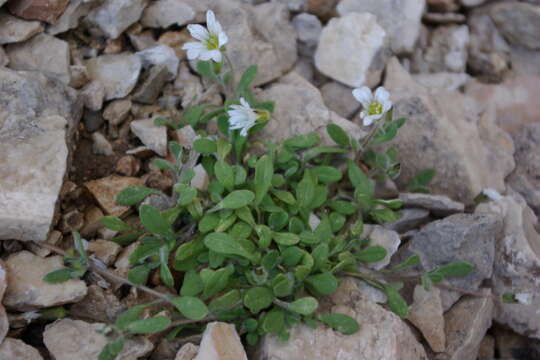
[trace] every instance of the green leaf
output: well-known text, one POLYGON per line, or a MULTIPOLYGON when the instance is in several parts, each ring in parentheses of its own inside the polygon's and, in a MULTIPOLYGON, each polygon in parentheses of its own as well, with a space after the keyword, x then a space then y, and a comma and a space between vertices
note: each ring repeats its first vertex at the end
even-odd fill
POLYGON ((139 319, 143 313, 144 309, 149 306, 146 304, 136 305, 131 307, 127 310, 122 313, 116 318, 115 322, 115 326, 120 330, 125 330, 133 322, 139 319))
POLYGON ((64 282, 72 278, 71 275, 71 271, 73 271, 69 268, 63 268, 50 272, 44 276, 43 281, 52 284, 64 282))
POLYGON ((369 214, 377 223, 382 224, 393 222, 399 219, 401 215, 397 212, 393 211, 389 209, 372 209, 369 213, 369 214))
POLYGON ((117 236, 110 240, 120 245, 125 246, 130 244, 136 241, 140 236, 144 234, 143 232, 130 232, 132 233, 128 233, 117 236))
POLYGON ((129 281, 135 284, 146 284, 151 268, 148 264, 145 264, 134 267, 128 271, 128 276, 127 276, 129 281))
POLYGON ((141 222, 147 231, 151 233, 160 235, 164 236, 172 234, 172 231, 169 223, 164 219, 159 211, 153 207, 149 205, 141 205, 139 209, 139 213, 141 222))
POLYGON ((331 313, 327 314, 319 314, 317 318, 322 322, 326 324, 336 330, 346 335, 349 335, 357 332, 360 327, 357 321, 353 318, 347 315, 335 313, 331 313))
POLYGON ((407 189, 412 192, 429 192, 427 186, 432 180, 436 174, 436 169, 430 168, 419 172, 416 176, 412 178, 407 186, 407 189))
POLYGON ((172 302, 179 311, 187 318, 193 320, 201 320, 205 318, 208 314, 208 309, 204 302, 199 299, 195 297, 189 296, 183 296, 171 299, 172 302))
POLYGON ((333 293, 337 290, 339 284, 337 278, 329 272, 318 274, 307 277, 305 281, 311 291, 315 295, 320 296, 324 296, 329 295, 333 293))
POLYGON ((152 194, 157 194, 161 193, 157 190, 145 187, 139 186, 133 187, 128 187, 124 189, 117 195, 116 202, 118 205, 129 206, 137 204, 142 201, 148 196, 152 194))
POLYGON ((317 309, 318 305, 318 301, 313 297, 303 297, 291 303, 285 303, 287 304, 285 308, 290 311, 306 316, 310 315, 317 309))
POLYGON ((387 255, 387 250, 383 247, 379 245, 374 245, 376 246, 371 246, 364 249, 360 251, 355 254, 358 260, 367 263, 377 262, 383 260, 387 255))
POLYGON ((205 77, 214 80, 219 80, 214 70, 214 64, 210 61, 198 61, 196 67, 197 73, 198 73, 203 77, 205 77))
POLYGON ((199 254, 205 250, 204 243, 200 239, 196 239, 183 244, 178 248, 175 254, 175 260, 180 262, 190 258, 199 254))
POLYGON ((203 290, 204 286, 201 278, 197 272, 193 270, 189 270, 184 276, 183 282, 180 291, 180 295, 185 296, 194 296, 198 294, 203 290))
MULTIPOLYGON (((197 189, 186 185, 182 186, 184 187, 178 188, 178 192, 179 196, 178 205, 180 206, 185 206, 191 203, 197 197, 198 193, 197 189)), ((176 185, 175 187, 175 191, 177 189, 176 185)), ((184 184, 180 184, 178 185, 182 185, 184 184)))
POLYGON ((205 287, 203 291, 202 298, 207 299, 215 295, 227 287, 230 277, 233 271, 232 267, 227 267, 214 271, 208 269, 204 269, 201 273, 201 277, 203 280, 205 287))
POLYGON ((279 190, 272 190, 272 194, 274 195, 280 200, 289 205, 294 205, 296 204, 296 200, 293 195, 293 194, 287 191, 279 190))
POLYGON ((276 232, 273 235, 273 237, 274 241, 280 245, 287 246, 291 246, 296 244, 300 241, 300 237, 296 234, 292 233, 276 232))
POLYGON ((127 328, 128 331, 133 334, 151 334, 160 332, 167 329, 171 323, 170 319, 164 316, 157 316, 149 318, 135 321, 129 324, 127 328))
POLYGON ((373 195, 374 191, 374 183, 353 161, 349 160, 348 165, 348 175, 349 179, 355 188, 359 190, 362 193, 373 195))
POLYGON ((383 289, 388 299, 388 305, 393 312, 402 318, 406 318, 409 314, 409 310, 408 306, 406 302, 396 289, 392 286, 383 284, 383 289))
POLYGON ((501 301, 505 304, 516 304, 520 302, 517 299, 515 294, 510 292, 506 292, 501 295, 501 301))
POLYGON ((243 257, 253 261, 254 255, 246 250, 241 244, 225 233, 219 233, 215 232, 207 235, 204 239, 204 243, 207 248, 217 253, 227 255, 235 255, 243 257))
POLYGON ((237 93, 241 96, 243 96, 247 90, 248 90, 250 85, 254 80, 257 74, 257 65, 252 65, 245 70, 238 84, 237 89, 237 93))
POLYGON ((289 149, 293 151, 309 148, 318 144, 321 140, 319 135, 315 133, 308 133, 310 134, 296 136, 288 139, 284 141, 284 146, 289 149))
POLYGON ((251 204, 255 198, 254 193, 248 190, 235 190, 226 196, 214 209, 220 210, 221 209, 238 209, 247 205, 251 204))
POLYGON ((131 227, 119 218, 115 216, 103 216, 105 217, 101 218, 101 223, 106 227, 111 230, 116 231, 124 231, 129 230, 132 228, 131 227))
POLYGON ((259 205, 264 197, 267 193, 271 186, 273 174, 274 172, 272 159, 267 155, 263 155, 257 162, 255 168, 255 177, 254 181, 255 189, 255 205, 259 205))
POLYGON ((193 144, 194 149, 198 152, 205 155, 209 155, 217 152, 217 147, 216 142, 209 139, 204 138, 200 138, 196 140, 195 140, 193 144))
POLYGON ((312 169, 313 173, 317 176, 318 180, 323 183, 331 183, 335 182, 340 181, 342 177, 342 172, 337 169, 331 166, 318 166, 313 168, 312 169))
POLYGON ((264 315, 261 325, 262 330, 266 333, 273 334, 277 334, 281 332, 284 328, 285 324, 285 315, 283 311, 278 309, 274 309, 264 315))
POLYGON ((462 261, 454 262, 439 267, 439 271, 442 275, 446 277, 461 276, 465 276, 471 273, 474 269, 474 265, 470 263, 462 261))
POLYGON ((266 308, 271 305, 274 299, 274 296, 271 290, 265 287, 255 287, 246 291, 243 301, 245 306, 254 314, 255 314, 266 308))
POLYGON ((358 208, 357 205, 349 201, 335 200, 337 201, 330 201, 329 204, 330 208, 339 213, 345 215, 352 215, 358 212, 358 208))
POLYGON ((339 145, 347 147, 350 146, 350 139, 346 132, 339 126, 335 124, 328 124, 326 129, 328 134, 335 143, 339 145))
POLYGON ((205 105, 192 106, 194 107, 189 107, 183 112, 182 116, 182 120, 186 123, 190 124, 192 127, 196 127, 196 126, 199 122, 204 111, 208 106, 209 105, 203 104, 205 105))
POLYGON ((315 196, 315 182, 311 173, 309 170, 306 170, 302 179, 298 184, 296 190, 296 197, 298 200, 298 206, 305 209, 309 209, 312 202, 315 196))
POLYGON ((276 297, 285 297, 291 295, 293 291, 294 287, 294 278, 285 274, 278 274, 272 282, 272 288, 273 292, 276 297))
POLYGON ((123 349, 125 340, 122 337, 110 343, 106 344, 104 348, 101 351, 98 357, 98 360, 115 360, 120 353, 123 349))
POLYGON ((420 264, 420 258, 418 255, 414 254, 409 257, 402 263, 392 268, 390 271, 395 271, 403 269, 408 267, 415 266, 420 264))
POLYGON ((236 289, 233 289, 221 296, 211 301, 208 307, 211 312, 221 311, 225 310, 230 309, 235 306, 241 302, 241 298, 240 291, 236 289))
POLYGON ((271 213, 268 219, 268 224, 274 231, 278 231, 280 230, 287 225, 289 218, 289 216, 287 212, 281 211, 277 212, 271 213))
POLYGON ((168 266, 168 263, 169 251, 166 246, 164 246, 159 249, 160 261, 160 277, 164 285, 170 288, 174 287, 174 280, 171 272, 168 266))
POLYGON ((330 146, 318 146, 320 147, 315 147, 307 151, 304 155, 304 159, 305 161, 309 161, 318 157, 322 154, 327 154, 346 153, 347 151, 348 150, 342 148, 330 146))
POLYGON ((215 175, 217 179, 228 191, 232 191, 234 187, 235 182, 233 168, 223 160, 220 160, 215 163, 214 167, 215 175))
POLYGON ((151 164, 161 170, 166 170, 175 171, 175 169, 173 165, 169 162, 165 160, 161 159, 153 159, 151 164))

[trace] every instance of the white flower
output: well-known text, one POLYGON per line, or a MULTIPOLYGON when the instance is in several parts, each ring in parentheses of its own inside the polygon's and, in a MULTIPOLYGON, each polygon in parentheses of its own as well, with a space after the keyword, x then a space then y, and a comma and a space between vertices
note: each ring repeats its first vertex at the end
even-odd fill
POLYGON ((355 98, 363 105, 363 109, 360 115, 363 120, 363 126, 369 126, 375 121, 383 117, 385 113, 391 109, 392 105, 388 91, 382 87, 377 88, 374 94, 372 92, 370 88, 364 86, 353 90, 352 93, 355 98))
POLYGON ((502 195, 496 190, 491 188, 487 188, 482 190, 482 194, 491 200, 496 201, 502 199, 502 195))
POLYGON ((243 98, 240 98, 241 105, 232 105, 229 107, 233 110, 228 110, 227 112, 229 116, 229 128, 232 130, 236 130, 240 129, 240 136, 247 136, 249 129, 254 126, 259 116, 251 107, 247 101, 243 98))
POLYGON ((198 24, 191 24, 187 26, 190 33, 199 42, 187 42, 182 48, 183 50, 187 50, 187 55, 189 60, 199 59, 203 61, 212 60, 216 62, 221 62, 223 46, 228 42, 228 38, 222 28, 220 23, 215 18, 214 13, 209 9, 206 14, 206 20, 207 28, 204 27, 198 24))
POLYGON ((41 315, 39 312, 35 311, 30 311, 22 314, 22 317, 28 324, 32 322, 32 321, 41 317, 41 315))

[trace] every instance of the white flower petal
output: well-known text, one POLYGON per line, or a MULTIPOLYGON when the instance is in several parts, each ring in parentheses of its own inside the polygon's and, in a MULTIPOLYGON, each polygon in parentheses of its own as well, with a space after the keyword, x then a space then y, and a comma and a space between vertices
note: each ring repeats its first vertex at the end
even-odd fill
POLYGON ((383 113, 385 113, 389 111, 392 107, 392 101, 391 101, 388 99, 381 103, 383 107, 383 113))
POLYGON ((222 55, 220 50, 211 50, 210 52, 209 50, 209 55, 212 60, 219 63, 222 59, 222 55))
POLYGON ((206 21, 207 27, 210 33, 218 35, 221 29, 220 23, 216 21, 214 12, 212 10, 208 10, 206 14, 206 21))
POLYGON ((496 190, 492 188, 487 188, 482 190, 482 193, 491 200, 495 201, 499 200, 503 198, 501 194, 496 190))
POLYGON ((388 91, 383 87, 378 87, 375 92, 374 97, 375 95, 375 101, 376 101, 382 104, 390 99, 390 95, 388 91))
POLYGON ((246 108, 251 109, 251 107, 247 101, 246 102, 245 98, 241 97, 240 100, 241 105, 245 107, 246 108))
POLYGON ((373 100, 373 96, 372 92, 369 88, 364 86, 364 87, 354 89, 352 92, 353 95, 356 99, 358 101, 362 104, 364 108, 367 108, 372 101, 373 100))
POLYGON ((224 33, 226 32, 221 31, 218 35, 218 40, 219 46, 220 48, 226 44, 227 44, 228 40, 228 36, 224 33))
POLYGON ((382 115, 380 114, 375 114, 373 115, 369 115, 365 117, 364 117, 363 121, 363 125, 365 126, 369 126, 374 123, 374 122, 382 117, 382 115))
POLYGON ((206 28, 205 29, 202 25, 196 24, 191 24, 187 27, 192 37, 201 41, 205 41, 210 37, 209 33, 206 28))

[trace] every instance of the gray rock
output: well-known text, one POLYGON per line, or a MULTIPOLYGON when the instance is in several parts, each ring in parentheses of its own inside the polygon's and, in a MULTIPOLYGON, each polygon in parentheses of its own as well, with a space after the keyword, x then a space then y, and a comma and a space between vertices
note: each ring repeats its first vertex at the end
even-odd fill
POLYGON ((105 108, 103 112, 103 118, 109 122, 112 125, 116 126, 120 124, 126 119, 130 112, 132 105, 131 99, 127 99, 115 100, 109 103, 105 108))
POLYGON ((404 233, 411 230, 415 229, 428 221, 429 217, 429 211, 425 209, 419 208, 405 208, 399 211, 401 215, 399 219, 391 223, 384 224, 384 227, 398 232, 399 233, 404 233))
POLYGON ((85 19, 88 26, 92 29, 96 29, 98 33, 102 34, 110 38, 115 39, 119 37, 128 27, 136 22, 141 18, 143 11, 149 0, 105 0, 105 2, 100 6, 92 10, 85 19))
POLYGON ((494 5, 491 9, 491 16, 504 37, 510 42, 517 45, 523 46, 530 49, 540 49, 540 6, 524 3, 512 3, 507 2, 494 5))
POLYGON ((303 134, 310 132, 318 132, 326 143, 330 144, 331 141, 326 134, 326 125, 333 122, 343 127, 352 137, 359 139, 365 136, 365 133, 354 123, 342 118, 335 113, 331 111, 325 106, 321 95, 317 89, 307 81, 295 73, 290 73, 261 93, 260 98, 264 100, 271 100, 278 104, 273 114, 273 118, 261 132, 261 136, 276 142, 280 142, 285 140, 290 137, 303 134))
POLYGON ((191 343, 187 343, 181 347, 178 351, 176 355, 174 360, 193 360, 196 356, 198 352, 199 348, 200 347, 191 343))
POLYGON ((435 195, 420 193, 400 193, 399 197, 405 207, 418 207, 426 209, 435 215, 442 217, 457 213, 460 213, 464 211, 464 204, 453 200, 443 195, 435 195))
POLYGON ((392 59, 387 67, 385 86, 389 91, 394 102, 394 116, 409 119, 391 144, 399 150, 401 162, 401 175, 397 182, 403 189, 417 173, 428 168, 436 168, 437 172, 429 187, 436 194, 445 194, 461 202, 470 203, 484 188, 493 188, 501 192, 505 189, 504 178, 514 169, 513 148, 509 136, 494 124, 494 118, 487 112, 482 113, 473 100, 457 92, 450 92, 446 90, 426 88, 414 82, 411 77, 402 67, 396 59, 392 59))
POLYGON ((0 151, 3 155, 0 159, 0 194, 0 239, 7 239, 45 241, 52 222, 59 193, 68 167, 72 136, 80 118, 82 105, 77 99, 75 91, 66 87, 58 81, 36 72, 18 72, 4 68, 0 68, 0 151))
POLYGON ((43 31, 44 29, 39 21, 27 21, 13 16, 6 12, 7 11, 0 10, 0 45, 10 43, 22 42, 43 31))
POLYGON ((464 6, 469 7, 473 7, 481 5, 487 1, 488 0, 460 0, 461 4, 464 6))
POLYGON ((8 65, 9 63, 9 59, 2 46, 0 46, 0 67, 4 67, 8 65))
POLYGON ((518 194, 513 194, 500 200, 480 204, 476 209, 476 213, 483 214, 494 214, 504 217, 504 225, 501 238, 496 244, 495 266, 492 280, 494 293, 501 294, 508 292, 515 293, 520 302, 519 304, 504 304, 497 301, 494 317, 495 321, 508 326, 516 332, 526 336, 540 339, 540 315, 538 311, 540 304, 540 285, 537 274, 540 267, 540 236, 534 227, 537 223, 537 218, 518 194))
MULTIPOLYGON (((286 5, 289 10, 294 12, 298 12, 307 10, 307 4, 308 0, 272 0, 273 2, 277 2, 286 5)), ((260 3, 263 1, 257 0, 254 1, 260 3)))
MULTIPOLYGON (((80 320, 62 319, 46 326, 43 336, 43 340, 45 345, 55 360, 95 360, 103 348, 108 342, 108 338, 97 332, 107 326, 105 323, 88 323, 80 320)), ((154 346, 149 340, 143 337, 126 339, 123 350, 116 358, 116 360, 134 360, 143 357, 151 352, 154 346)))
POLYGON ((248 359, 234 324, 229 324, 221 322, 212 322, 207 324, 207 325, 202 338, 198 353, 194 360, 230 359, 244 360, 248 359))
POLYGON ((6 52, 9 58, 11 68, 17 70, 24 70, 41 71, 57 78, 67 85, 70 81, 70 50, 67 42, 56 38, 47 34, 41 33, 27 41, 22 43, 12 44, 6 46, 6 52))
POLYGON ((410 308, 410 314, 407 319, 417 328, 422 332, 422 334, 434 352, 440 352, 444 351, 446 346, 445 325, 445 320, 443 316, 443 311, 439 289, 435 287, 427 292, 421 285, 417 285, 414 290, 414 300, 410 308))
MULTIPOLYGON (((479 287, 483 280, 491 278, 493 271, 493 266, 495 255, 495 243, 501 235, 503 224, 500 216, 485 214, 481 215, 457 214, 428 224, 414 234, 402 256, 407 257, 412 253, 418 254, 421 259, 421 267, 424 271, 428 271, 436 267, 456 261, 467 261, 475 266, 474 271, 465 277, 454 277, 446 279, 448 283, 459 288, 470 290, 475 290, 479 287)), ((441 292, 444 310, 448 309, 462 294, 445 290, 441 292)))
POLYGON ((90 110, 95 111, 101 110, 103 105, 103 101, 105 96, 105 88, 101 82, 97 80, 89 82, 84 88, 81 89, 80 95, 84 104, 84 106, 90 110))
POLYGON ((44 276, 53 271, 63 268, 63 257, 57 256, 42 258, 27 251, 22 251, 11 255, 5 262, 8 275, 8 285, 3 302, 6 307, 20 311, 27 311, 61 305, 76 302, 80 300, 86 295, 87 289, 85 282, 78 279, 72 279, 61 283, 53 284, 47 283, 43 281, 44 276))
POLYGON ((385 258, 379 261, 366 264, 366 266, 372 269, 376 270, 380 270, 386 267, 390 262, 391 258, 398 248, 401 242, 400 238, 398 233, 392 230, 386 229, 385 227, 378 225, 373 226, 369 225, 364 225, 364 232, 361 237, 364 238, 369 236, 370 242, 370 246, 381 246, 387 250, 387 254, 385 258))
POLYGON ((385 46, 386 34, 383 28, 378 24, 374 15, 367 13, 360 14, 352 12, 340 18, 332 18, 323 29, 315 55, 315 65, 320 72, 333 79, 352 87, 373 86, 378 83, 385 64, 386 51, 385 46), (351 54, 351 49, 363 49, 360 53, 351 54))
POLYGON ((138 87, 135 90, 132 97, 134 101, 147 104, 152 104, 156 101, 162 90, 169 76, 169 73, 165 65, 157 65, 159 66, 154 66, 148 70, 138 87))
POLYGON ((139 57, 141 60, 143 68, 148 68, 152 66, 161 65, 165 65, 168 71, 167 81, 176 78, 178 72, 179 60, 176 53, 173 49, 166 45, 157 45, 159 46, 152 47, 136 53, 135 55, 139 57))
POLYGON ((141 21, 141 24, 146 27, 157 28, 166 28, 172 25, 182 26, 194 20, 197 12, 188 4, 181 0, 158 0, 149 5, 144 11, 141 21))
MULTIPOLYGON (((0 260, 0 344, 1 344, 8 332, 10 326, 7 314, 5 309, 3 305, 1 305, 7 286, 7 274, 6 267, 3 261, 0 260)), ((0 352, 1 355, 1 349, 0 352)))
POLYGON ((302 13, 297 15, 292 19, 292 23, 297 33, 297 38, 299 42, 299 53, 305 56, 312 56, 318 43, 319 38, 322 30, 322 25, 319 19, 314 15, 307 13, 302 13))
POLYGON ((493 301, 488 290, 485 297, 470 297, 462 299, 449 310, 445 315, 445 329, 447 344, 446 352, 449 360, 477 360, 480 344, 487 330, 491 327, 493 310, 493 301))
POLYGON ((0 345, 0 358, 8 360, 10 359, 25 360, 43 360, 43 358, 40 354, 38 350, 26 344, 22 341, 18 339, 10 338, 6 338, 0 345))
POLYGON ((139 57, 135 55, 121 54, 117 55, 104 55, 88 60, 86 64, 90 79, 100 81, 105 88, 105 100, 108 100, 125 97, 132 91, 136 84, 139 76, 142 65, 139 57))
POLYGON ((100 133, 99 132, 95 132, 93 133, 92 134, 92 139, 93 143, 92 150, 94 154, 101 155, 110 156, 114 154, 113 148, 109 141, 100 133))
POLYGON ((203 97, 204 89, 201 82, 199 77, 192 74, 186 64, 182 63, 180 66, 179 72, 174 84, 175 89, 178 89, 178 92, 182 99, 181 101, 181 105, 184 109, 190 106, 196 105, 201 98, 203 97))
POLYGON ((321 94, 325 103, 328 108, 344 118, 349 118, 360 109, 361 104, 352 96, 352 89, 337 82, 328 82, 320 88, 321 94))
POLYGON ((392 51, 397 54, 413 52, 412 51, 419 36, 422 15, 426 6, 425 0, 402 0, 386 1, 382 2, 377 0, 343 0, 338 3, 337 10, 341 17, 351 12, 364 13, 370 13, 376 16, 378 24, 385 30, 391 44, 392 51))
POLYGON ((449 91, 455 91, 461 89, 469 81, 470 77, 468 74, 464 73, 438 72, 440 73, 429 73, 413 75, 413 79, 420 84, 424 86, 434 88, 445 89, 449 91))
POLYGON ((131 131, 140 139, 143 144, 155 152, 162 157, 166 156, 167 152, 167 130, 165 126, 155 126, 153 119, 145 119, 143 120, 136 120, 131 122, 130 125, 131 131))
POLYGON ((90 285, 86 296, 80 301, 70 307, 70 316, 78 318, 83 318, 92 319, 103 322, 113 322, 119 314, 125 310, 125 308, 111 290, 105 290, 96 285, 90 285))
POLYGON ((509 176, 507 180, 511 187, 522 195, 530 207, 538 214, 540 214, 540 124, 525 125, 520 132, 514 136, 514 141, 516 148, 515 156, 516 162, 516 168, 513 173, 509 176))
POLYGON ((84 112, 82 121, 86 130, 89 132, 94 132, 100 129, 104 122, 103 118, 100 111, 92 111, 88 110, 84 112))
POLYGON ((71 29, 75 29, 79 24, 80 19, 88 15, 91 10, 95 8, 103 2, 103 0, 71 0, 69 4, 60 17, 55 23, 48 26, 46 31, 52 35, 56 35, 67 31, 71 29))
POLYGON ((346 279, 342 281, 339 290, 330 296, 331 305, 324 312, 335 312, 349 315, 357 319, 361 326, 359 332, 349 335, 344 335, 323 325, 313 329, 304 325, 296 326, 291 329, 289 341, 285 342, 279 340, 273 336, 264 336, 254 360, 286 360, 295 359, 309 360, 399 360, 403 359, 426 360, 425 350, 415 338, 409 327, 397 316, 379 305, 364 298, 352 279, 346 279))

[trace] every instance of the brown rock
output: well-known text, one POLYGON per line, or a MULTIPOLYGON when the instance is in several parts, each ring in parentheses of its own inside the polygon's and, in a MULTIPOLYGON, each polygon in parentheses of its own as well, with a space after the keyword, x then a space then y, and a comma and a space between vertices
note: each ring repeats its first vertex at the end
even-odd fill
POLYGON ((121 174, 127 176, 134 176, 139 172, 140 168, 140 161, 132 155, 127 155, 122 157, 117 161, 116 166, 116 171, 121 174))
POLYGON ((22 18, 32 20, 40 20, 48 23, 53 24, 63 12, 69 3, 69 0, 8 0, 7 6, 11 13, 22 18))
POLYGON ((491 360, 495 358, 495 339, 494 337, 490 335, 486 335, 482 340, 480 344, 478 356, 478 360, 491 360))
POLYGON ((126 118, 129 114, 132 106, 132 101, 128 97, 127 99, 115 100, 109 103, 106 107, 103 112, 103 118, 108 121, 113 125, 118 125, 122 123, 126 118))
POLYGON ((235 329, 235 325, 219 322, 213 322, 208 324, 204 332, 198 353, 194 360, 247 360, 247 356, 243 347, 239 336, 235 329))
POLYGON ((83 214, 76 209, 75 209, 68 212, 62 216, 62 219, 60 224, 60 228, 63 233, 67 233, 80 230, 84 225, 84 218, 83 214))
POLYGON ((166 192, 172 187, 174 183, 172 178, 168 172, 152 171, 146 178, 145 185, 151 188, 157 189, 166 192))
POLYGON ((131 177, 123 177, 112 175, 108 177, 90 181, 84 184, 92 194, 106 213, 109 215, 120 216, 126 213, 130 209, 128 207, 116 204, 116 197, 124 188, 132 186, 142 186, 144 182, 140 179, 131 177))
POLYGON ((193 360, 197 355, 199 348, 200 347, 191 343, 187 343, 181 347, 176 355, 175 360, 193 360))
POLYGON ((97 239, 99 240, 90 241, 88 247, 88 251, 94 254, 100 260, 107 265, 111 265, 115 260, 121 249, 121 246, 114 242, 101 239, 97 239))
POLYGON ((96 233, 98 229, 102 227, 101 219, 104 215, 102 211, 99 207, 95 206, 89 206, 84 212, 84 220, 85 224, 81 231, 81 235, 84 237, 92 237, 96 233))
POLYGON ((307 12, 314 14, 323 19, 327 19, 335 15, 335 9, 337 4, 340 0, 307 0, 307 12))
POLYGON ((43 360, 43 358, 38 351, 34 348, 26 344, 22 341, 17 339, 10 338, 6 338, 0 345, 0 359, 11 360, 43 360))
POLYGON ((443 310, 440 295, 440 290, 435 287, 430 291, 425 291, 422 286, 417 285, 414 290, 414 301, 411 307, 408 320, 420 330, 434 352, 441 352, 445 350, 445 340, 444 323, 443 310))
POLYGON ((70 315, 76 317, 97 321, 106 322, 112 322, 121 312, 125 310, 116 296, 109 290, 105 290, 96 285, 90 285, 88 288, 88 293, 83 299, 70 307, 70 315))
POLYGON ((160 44, 166 45, 173 49, 176 53, 177 57, 181 60, 186 58, 186 51, 182 50, 182 46, 187 42, 192 41, 192 39, 187 29, 180 31, 168 31, 164 33, 159 37, 158 42, 160 44))

